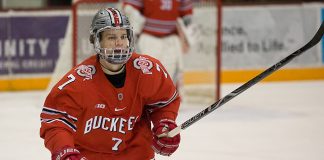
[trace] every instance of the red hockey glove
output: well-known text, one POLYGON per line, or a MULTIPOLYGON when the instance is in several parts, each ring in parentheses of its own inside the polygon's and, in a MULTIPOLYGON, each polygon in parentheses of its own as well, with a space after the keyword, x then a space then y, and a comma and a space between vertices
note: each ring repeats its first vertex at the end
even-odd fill
POLYGON ((52 160, 86 160, 88 159, 83 156, 82 156, 78 150, 74 148, 69 146, 66 146, 64 147, 58 151, 52 154, 52 160))
POLYGON ((153 131, 153 142, 152 146, 153 150, 157 153, 165 156, 169 156, 176 151, 179 146, 180 140, 180 134, 177 135, 173 137, 160 137, 159 139, 158 135, 160 135, 163 133, 170 131, 178 126, 176 124, 175 122, 171 120, 163 119, 158 124, 154 126, 153 131))

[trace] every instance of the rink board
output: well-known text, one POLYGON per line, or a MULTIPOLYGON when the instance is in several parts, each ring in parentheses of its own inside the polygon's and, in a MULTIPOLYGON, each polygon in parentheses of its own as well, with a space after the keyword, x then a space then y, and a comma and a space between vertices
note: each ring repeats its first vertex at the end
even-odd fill
MULTIPOLYGON (((315 31, 324 18, 324 4, 312 3, 310 4, 277 6, 279 5, 263 6, 228 6, 224 7, 223 40, 223 45, 221 83, 245 82, 252 78, 294 51, 306 43, 313 35, 315 31), (259 23, 248 23, 248 21, 239 21, 240 19, 251 20, 259 23), (310 20, 303 17, 315 17, 310 20), (290 19, 288 20, 281 23, 282 19, 290 19), (256 15, 254 12, 261 13, 256 15), (270 21, 265 22, 266 18, 270 21), (253 26, 249 24, 258 24, 253 26)), ((59 51, 62 44, 69 12, 45 11, 35 11, 27 12, 12 11, 8 12, 0 13, 0 18, 3 22, 0 26, 1 32, 7 33, 0 35, 0 91, 7 90, 39 90, 47 88, 49 82, 59 56, 59 51), (21 25, 22 22, 29 25, 21 25), (33 26, 38 24, 40 27, 33 26), (57 32, 49 32, 53 30, 57 32)), ((200 41, 199 47, 193 48, 193 52, 185 55, 184 63, 185 67, 184 80, 184 85, 209 84, 215 84, 215 58, 213 54, 214 46, 210 43, 202 43, 205 42, 213 42, 213 38, 206 35, 213 35, 215 28, 208 24, 207 26, 201 25, 201 31, 202 37, 207 37, 207 40, 200 41)), ((311 80, 324 79, 324 41, 293 61, 283 68, 264 80, 265 81, 311 80)), ((199 14, 213 14, 215 11, 209 8, 208 10, 202 10, 195 12, 199 14)))
MULTIPOLYGON (((324 80, 324 68, 301 68, 299 69, 282 69, 277 71, 270 76, 263 80, 263 82, 280 81, 308 80, 324 80)), ((22 90, 41 90, 46 89, 50 79, 49 77, 44 77, 40 78, 25 78, 9 79, 5 80, 5 79, 0 80, 0 91, 11 90, 11 91, 22 90)), ((221 71, 221 83, 243 83, 251 79, 262 72, 264 70, 235 70, 231 71, 221 71)), ((212 84, 215 82, 215 72, 200 72, 185 72, 184 77, 184 84, 187 85, 212 84)))

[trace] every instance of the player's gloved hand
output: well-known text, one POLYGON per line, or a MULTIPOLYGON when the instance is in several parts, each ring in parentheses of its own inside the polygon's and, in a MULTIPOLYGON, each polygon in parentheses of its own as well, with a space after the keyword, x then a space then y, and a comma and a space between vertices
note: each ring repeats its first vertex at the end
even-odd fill
POLYGON ((173 129, 177 127, 176 123, 174 121, 166 119, 164 119, 154 126, 153 131, 153 142, 152 146, 153 150, 157 153, 165 156, 169 156, 176 151, 179 146, 180 140, 180 134, 177 135, 173 137, 160 137, 158 136, 173 129))
POLYGON ((79 151, 78 150, 74 148, 69 146, 66 146, 56 152, 52 154, 52 160, 88 160, 88 159, 81 155, 79 151))

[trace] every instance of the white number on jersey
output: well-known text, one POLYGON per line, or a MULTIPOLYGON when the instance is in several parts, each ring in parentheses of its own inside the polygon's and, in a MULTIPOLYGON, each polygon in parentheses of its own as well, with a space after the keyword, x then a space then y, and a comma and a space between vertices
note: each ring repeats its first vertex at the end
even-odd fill
POLYGON ((161 69, 164 74, 165 78, 168 78, 168 76, 166 72, 167 71, 165 71, 159 66, 160 65, 156 63, 156 67, 157 71, 161 72, 161 69))
POLYGON ((114 138, 113 136, 112 140, 116 142, 114 146, 112 148, 113 151, 117 151, 118 150, 118 146, 122 143, 122 140, 118 138, 114 138))
POLYGON ((172 6, 173 8, 172 4, 173 6, 172 0, 161 0, 161 4, 160 9, 163 10, 169 11, 172 10, 172 6))
POLYGON ((71 82, 75 81, 76 78, 71 74, 69 75, 68 76, 69 80, 58 87, 58 89, 62 90, 64 87, 70 83, 73 83, 71 82))

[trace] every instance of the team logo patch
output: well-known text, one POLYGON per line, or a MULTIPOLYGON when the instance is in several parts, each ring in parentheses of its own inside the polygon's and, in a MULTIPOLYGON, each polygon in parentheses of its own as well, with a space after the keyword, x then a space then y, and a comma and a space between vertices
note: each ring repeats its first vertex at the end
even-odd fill
POLYGON ((133 63, 134 63, 134 66, 136 69, 140 69, 144 74, 151 74, 153 73, 149 70, 151 70, 153 66, 153 63, 151 61, 144 57, 140 56, 140 57, 135 59, 133 63))
POLYGON ((83 80, 83 81, 92 79, 92 75, 94 75, 96 71, 95 67, 92 65, 81 65, 75 69, 78 75, 83 76, 81 77, 86 77, 83 80))

